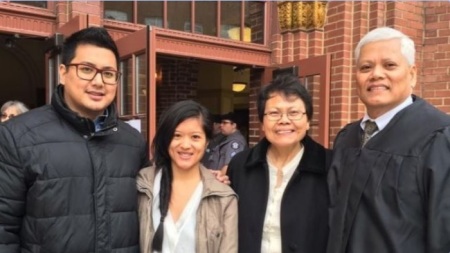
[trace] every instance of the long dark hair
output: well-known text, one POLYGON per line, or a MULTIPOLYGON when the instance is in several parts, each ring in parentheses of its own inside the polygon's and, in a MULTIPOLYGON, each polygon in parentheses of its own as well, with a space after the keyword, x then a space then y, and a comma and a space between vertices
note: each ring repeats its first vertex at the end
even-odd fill
POLYGON ((160 223, 154 235, 152 243, 152 251, 161 251, 162 247, 164 231, 164 221, 168 212, 171 194, 173 177, 171 165, 171 158, 168 150, 177 126, 188 118, 199 118, 202 122, 203 129, 205 133, 207 140, 210 140, 212 136, 212 125, 209 112, 203 105, 191 100, 185 100, 176 103, 166 110, 161 116, 152 144, 152 153, 155 167, 162 170, 161 185, 159 196, 160 198, 160 207, 159 205, 161 216, 160 223))

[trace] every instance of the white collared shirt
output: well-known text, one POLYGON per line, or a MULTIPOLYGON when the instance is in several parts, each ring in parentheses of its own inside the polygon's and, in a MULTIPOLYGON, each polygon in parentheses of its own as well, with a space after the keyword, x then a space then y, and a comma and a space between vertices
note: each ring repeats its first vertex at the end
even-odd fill
MULTIPOLYGON (((200 204, 203 190, 203 183, 200 181, 177 221, 175 222, 170 212, 168 212, 164 222, 164 236, 162 248, 162 253, 179 253, 196 252, 196 216, 197 210, 200 204)), ((159 195, 161 178, 162 175, 161 170, 155 175, 154 192, 154 198, 152 208, 152 215, 154 232, 156 230, 160 223, 161 214, 159 209, 160 201, 159 195)), ((151 241, 154 238, 150 238, 151 241)))
POLYGON ((267 158, 269 170, 269 193, 263 229, 261 249, 261 253, 282 253, 282 246, 281 233, 280 220, 281 202, 287 185, 299 164, 304 152, 304 147, 302 147, 300 151, 296 154, 294 158, 283 167, 279 169, 282 174, 282 181, 280 186, 276 187, 278 169, 270 163, 268 157, 267 158))
POLYGON ((372 120, 373 121, 377 124, 378 130, 373 133, 371 137, 371 138, 376 135, 379 131, 383 130, 396 114, 400 111, 413 103, 413 101, 412 96, 408 96, 408 98, 396 107, 387 112, 375 119, 371 119, 366 112, 360 124, 361 128, 364 129, 366 121, 368 120, 372 120))

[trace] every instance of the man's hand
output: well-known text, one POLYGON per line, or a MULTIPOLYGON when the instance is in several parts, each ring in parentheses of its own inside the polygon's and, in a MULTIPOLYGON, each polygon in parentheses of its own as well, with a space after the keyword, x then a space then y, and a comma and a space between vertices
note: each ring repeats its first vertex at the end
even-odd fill
POLYGON ((224 174, 219 170, 210 170, 213 175, 215 176, 217 180, 225 184, 230 185, 231 182, 230 181, 228 176, 224 174))

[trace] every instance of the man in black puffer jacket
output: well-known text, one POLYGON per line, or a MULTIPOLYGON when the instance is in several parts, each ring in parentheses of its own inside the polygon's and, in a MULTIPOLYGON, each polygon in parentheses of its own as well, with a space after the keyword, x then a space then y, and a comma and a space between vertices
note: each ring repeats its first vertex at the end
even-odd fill
POLYGON ((139 244, 137 208, 137 195, 135 177, 140 169, 148 165, 148 154, 145 141, 139 132, 119 120, 113 101, 115 97, 120 76, 118 69, 119 58, 116 46, 104 28, 88 28, 75 33, 64 42, 62 63, 59 68, 60 84, 53 95, 51 104, 38 108, 14 118, 0 126, 0 253, 34 252, 57 253, 117 252, 124 253, 139 252, 139 244))

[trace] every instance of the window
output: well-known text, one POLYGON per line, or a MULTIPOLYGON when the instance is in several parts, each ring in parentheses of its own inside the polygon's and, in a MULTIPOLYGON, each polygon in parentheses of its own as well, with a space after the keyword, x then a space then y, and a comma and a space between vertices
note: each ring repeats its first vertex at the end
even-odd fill
POLYGON ((130 58, 123 61, 121 61, 120 66, 121 73, 122 73, 120 85, 120 115, 132 115, 133 111, 132 110, 133 103, 132 105, 132 75, 131 77, 132 69, 132 59, 130 58))
POLYGON ((164 27, 163 20, 164 22, 163 10, 164 6, 162 1, 138 1, 137 4, 137 21, 138 23, 148 25, 160 27, 164 27))
POLYGON ((133 2, 125 1, 105 1, 104 4, 104 18, 107 19, 119 21, 130 22, 134 21, 133 20, 133 2))
POLYGON ((254 43, 264 44, 265 7, 268 1, 154 1, 106 1, 104 4, 104 18, 108 19, 127 22, 133 22, 191 33, 195 33, 254 43), (220 20, 218 20, 218 14, 220 14, 220 20))
POLYGON ((146 55, 142 54, 131 57, 120 62, 120 69, 122 73, 122 79, 121 79, 119 96, 120 102, 120 117, 124 120, 137 120, 138 124, 140 124, 140 130, 142 135, 147 138, 148 125, 147 108, 148 95, 147 88, 147 64, 145 59, 146 55), (135 84, 133 87, 133 73, 132 68, 135 64, 136 70, 134 73, 135 84))
MULTIPOLYGON (((195 2, 195 28, 194 32, 212 36, 217 36, 217 2, 207 1, 202 1, 198 2, 195 2)), ((191 28, 188 29, 191 31, 191 28)), ((190 26, 190 21, 189 24, 190 26)))
POLYGON ((11 3, 14 3, 26 5, 33 6, 41 8, 47 8, 47 1, 16 1, 12 0, 11 3))
POLYGON ((137 75, 136 80, 137 85, 136 83, 137 88, 136 91, 136 113, 139 114, 145 114, 147 110, 147 62, 145 58, 145 55, 139 55, 137 56, 136 57, 136 70, 137 68, 136 75, 137 75))
POLYGON ((220 37, 233 39, 234 40, 240 40, 241 17, 241 2, 225 1, 227 2, 221 2, 221 32, 220 37))
POLYGON ((168 1, 167 6, 167 10, 168 28, 171 29, 182 31, 191 32, 191 2, 185 1, 168 1))

